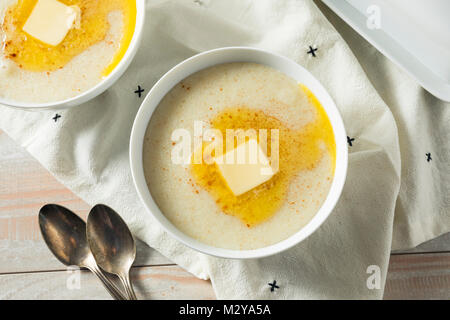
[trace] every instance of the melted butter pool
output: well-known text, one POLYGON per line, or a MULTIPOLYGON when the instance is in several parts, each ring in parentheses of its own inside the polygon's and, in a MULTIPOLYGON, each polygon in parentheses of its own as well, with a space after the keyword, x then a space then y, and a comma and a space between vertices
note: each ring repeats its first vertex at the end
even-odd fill
POLYGON ((108 14, 114 11, 121 11, 123 21, 123 33, 119 48, 111 62, 104 69, 101 76, 105 77, 111 73, 125 55, 133 36, 136 22, 136 0, 58 0, 67 5, 77 5, 81 10, 81 28, 70 30, 65 39, 58 45, 54 47, 46 44, 26 34, 22 29, 38 0, 18 0, 16 4, 11 5, 6 11, 3 21, 0 26, 4 36, 2 40, 3 53, 6 58, 12 60, 21 68, 25 70, 39 72, 49 72, 61 69, 76 56, 95 44, 105 39, 109 29, 108 14))
POLYGON ((267 146, 268 154, 270 158, 271 142, 270 129, 279 129, 279 170, 271 179, 255 188, 239 196, 235 196, 227 186, 215 164, 208 164, 204 162, 200 164, 191 163, 190 168, 195 182, 212 196, 216 203, 224 213, 238 218, 249 228, 265 221, 272 217, 286 201, 289 185, 296 176, 306 170, 313 170, 320 161, 325 152, 329 154, 332 160, 332 170, 330 177, 334 174, 336 151, 333 129, 324 109, 318 100, 307 87, 301 85, 300 89, 307 95, 309 101, 315 109, 315 119, 300 129, 296 130, 290 128, 275 117, 267 115, 263 111, 242 107, 233 107, 224 110, 213 118, 210 122, 212 128, 220 130, 223 136, 226 137, 226 129, 253 129, 257 131, 261 129, 267 129, 268 133, 267 146))

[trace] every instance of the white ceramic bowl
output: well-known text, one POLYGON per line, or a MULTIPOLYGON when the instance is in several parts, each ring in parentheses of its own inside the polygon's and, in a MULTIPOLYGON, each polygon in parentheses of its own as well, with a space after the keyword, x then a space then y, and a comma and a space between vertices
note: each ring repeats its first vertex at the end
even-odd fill
POLYGON ((168 233, 186 245, 200 252, 219 257, 236 259, 259 258, 275 254, 287 249, 299 243, 313 233, 329 216, 340 196, 346 177, 348 157, 347 142, 347 137, 342 119, 331 97, 320 83, 305 69, 293 61, 282 56, 259 49, 240 47, 231 47, 212 50, 194 56, 177 65, 168 72, 156 83, 147 96, 139 110, 132 129, 130 144, 130 162, 133 179, 138 193, 146 209, 161 225, 168 233), (285 240, 269 246, 253 250, 232 250, 214 247, 198 241, 188 236, 176 228, 164 215, 160 210, 149 192, 144 175, 143 162, 143 145, 146 129, 153 113, 164 96, 179 82, 197 71, 216 65, 231 62, 252 62, 269 66, 282 72, 308 87, 322 104, 332 124, 336 143, 336 166, 335 175, 328 196, 320 209, 310 222, 300 230, 285 240))
POLYGON ((121 61, 109 75, 95 86, 79 95, 65 100, 45 103, 29 103, 4 99, 0 97, 0 104, 12 107, 29 110, 64 109, 79 105, 92 99, 104 92, 116 82, 122 75, 128 67, 133 59, 139 47, 140 41, 142 37, 143 29, 145 18, 145 0, 136 0, 137 11, 135 31, 127 51, 121 61))

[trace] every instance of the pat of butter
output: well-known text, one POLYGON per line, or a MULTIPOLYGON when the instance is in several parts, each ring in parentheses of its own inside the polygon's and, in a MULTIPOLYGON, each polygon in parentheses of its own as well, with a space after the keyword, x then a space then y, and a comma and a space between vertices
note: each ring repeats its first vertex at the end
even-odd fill
POLYGON ((275 173, 271 166, 267 157, 259 145, 256 139, 251 139, 246 142, 241 144, 219 157, 215 158, 215 162, 221 174, 228 186, 235 196, 238 196, 258 186, 271 179, 275 173))
POLYGON ((26 33, 39 40, 49 45, 56 46, 63 41, 69 31, 76 26, 79 21, 81 14, 81 10, 76 6, 68 6, 56 0, 38 0, 34 8, 23 27, 23 29, 26 33))

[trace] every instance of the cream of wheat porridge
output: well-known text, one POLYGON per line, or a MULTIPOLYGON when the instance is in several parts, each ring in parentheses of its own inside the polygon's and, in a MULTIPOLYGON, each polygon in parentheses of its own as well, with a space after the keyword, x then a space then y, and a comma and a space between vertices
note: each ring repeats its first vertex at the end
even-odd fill
POLYGON ((153 114, 147 129, 143 150, 143 161, 146 180, 151 194, 160 209, 173 225, 189 236, 202 242, 216 247, 241 250, 261 248, 282 241, 298 231, 309 222, 319 209, 326 198, 333 178, 335 161, 335 143, 332 129, 324 110, 309 90, 284 74, 266 66, 252 63, 231 63, 215 66, 195 73, 178 84, 165 96, 153 114), (176 164, 172 162, 171 155, 178 142, 172 140, 172 132, 181 128, 188 130, 194 137, 194 122, 203 121, 205 128, 214 128, 224 132, 228 129, 279 129, 279 170, 270 180, 239 196, 235 196, 229 189, 214 164, 176 164))
POLYGON ((34 38, 23 31, 22 27, 38 0, 1 0, 0 8, 0 97, 13 101, 39 103, 59 101, 74 97, 92 88, 104 79, 121 60, 128 47, 134 32, 136 13, 136 5, 135 0, 58 0, 62 4, 76 6, 80 9, 78 25, 70 30, 62 42, 56 46, 46 44, 34 38))

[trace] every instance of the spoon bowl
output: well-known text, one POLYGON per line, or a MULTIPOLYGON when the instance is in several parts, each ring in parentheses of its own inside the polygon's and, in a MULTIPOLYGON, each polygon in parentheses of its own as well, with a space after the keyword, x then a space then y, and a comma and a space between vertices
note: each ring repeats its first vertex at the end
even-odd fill
POLYGON ((99 266, 107 272, 117 275, 122 282, 127 292, 130 299, 137 299, 129 279, 129 272, 136 256, 136 248, 134 239, 124 220, 114 210, 107 206, 99 204, 92 208, 88 216, 87 223, 87 237, 90 248, 99 266))
POLYGON ((82 267, 87 267, 87 263, 92 255, 89 249, 86 237, 86 226, 85 222, 71 211, 61 206, 51 204, 43 206, 39 213, 39 224, 44 240, 51 251, 59 261, 66 265, 76 265, 82 267))

